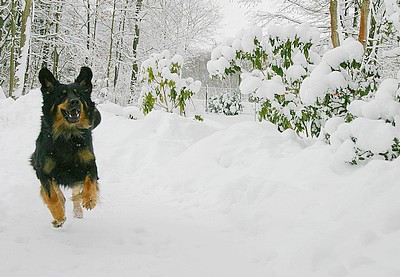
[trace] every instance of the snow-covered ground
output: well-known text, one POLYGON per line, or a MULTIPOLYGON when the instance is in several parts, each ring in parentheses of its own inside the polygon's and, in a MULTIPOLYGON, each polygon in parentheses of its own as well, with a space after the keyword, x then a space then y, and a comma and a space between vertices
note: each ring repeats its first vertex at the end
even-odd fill
POLYGON ((199 122, 173 114, 153 112, 144 118, 133 120, 115 114, 116 108, 109 105, 99 106, 104 120, 94 132, 94 144, 99 169, 101 192, 101 204, 92 211, 86 212, 81 220, 72 218, 72 202, 67 200, 67 221, 62 229, 54 229, 51 225, 51 215, 39 197, 39 183, 28 162, 38 132, 41 102, 40 92, 36 90, 18 100, 0 99, 0 276, 199 276, 203 277, 314 276, 400 276, 400 159, 391 162, 373 161, 360 168, 344 164, 338 160, 332 147, 321 142, 305 143, 290 132, 278 133, 271 124, 252 122, 252 116, 227 117, 203 114, 205 121, 199 122))

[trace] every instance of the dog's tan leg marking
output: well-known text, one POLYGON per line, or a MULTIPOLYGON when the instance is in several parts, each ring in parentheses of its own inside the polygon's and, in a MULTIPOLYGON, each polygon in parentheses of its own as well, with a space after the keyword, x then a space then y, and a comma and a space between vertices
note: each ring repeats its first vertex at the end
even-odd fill
POLYGON ((65 212, 65 204, 66 200, 59 186, 58 185, 54 185, 54 189, 61 203, 64 210, 65 212))
POLYGON ((87 174, 83 185, 82 196, 82 206, 87 209, 92 209, 96 206, 98 199, 98 186, 97 181, 92 182, 87 174))
POLYGON ((52 182, 51 181, 50 188, 50 196, 44 189, 42 185, 41 190, 41 195, 44 201, 51 213, 54 219, 52 223, 55 228, 57 228, 62 227, 62 226, 66 219, 65 214, 65 197, 64 197, 62 192, 59 187, 52 182))
POLYGON ((83 212, 81 204, 82 197, 81 196, 81 192, 83 185, 76 185, 76 186, 72 188, 72 192, 73 210, 73 214, 75 218, 82 218, 83 216, 83 212))

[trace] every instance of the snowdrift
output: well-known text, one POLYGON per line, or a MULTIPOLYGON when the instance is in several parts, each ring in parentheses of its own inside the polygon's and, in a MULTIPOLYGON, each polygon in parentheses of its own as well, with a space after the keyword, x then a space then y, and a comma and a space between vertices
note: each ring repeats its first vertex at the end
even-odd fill
POLYGON ((341 162, 332 146, 316 141, 301 141, 290 130, 280 134, 272 124, 249 121, 242 116, 228 118, 204 114, 204 122, 157 111, 137 120, 128 119, 122 111, 108 105, 99 105, 104 120, 94 132, 94 146, 99 168, 101 195, 101 205, 94 210, 85 213, 83 220, 73 219, 71 204, 67 200, 67 221, 61 230, 55 230, 50 226, 51 217, 39 196, 39 183, 28 162, 39 128, 41 97, 39 89, 17 100, 0 99, 0 276, 247 276, 400 276, 400 204, 399 159, 392 162, 373 161, 362 167, 351 166, 341 162))

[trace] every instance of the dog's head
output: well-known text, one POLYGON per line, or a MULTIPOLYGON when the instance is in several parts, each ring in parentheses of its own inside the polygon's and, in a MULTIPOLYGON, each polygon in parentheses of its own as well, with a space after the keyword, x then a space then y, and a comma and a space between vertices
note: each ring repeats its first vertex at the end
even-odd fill
POLYGON ((91 128, 93 114, 94 104, 91 100, 90 96, 92 91, 92 85, 91 81, 93 76, 91 69, 87 67, 82 67, 79 74, 74 83, 68 84, 62 84, 56 80, 53 74, 46 68, 41 69, 39 73, 39 80, 41 84, 41 89, 43 97, 43 113, 45 117, 53 127, 53 133, 55 137, 63 134, 69 136, 79 133, 79 130, 91 128))

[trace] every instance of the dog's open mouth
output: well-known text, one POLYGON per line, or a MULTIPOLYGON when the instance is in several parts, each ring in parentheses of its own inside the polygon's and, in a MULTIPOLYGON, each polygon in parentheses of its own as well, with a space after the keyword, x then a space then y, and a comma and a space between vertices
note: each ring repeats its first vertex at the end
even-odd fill
POLYGON ((80 110, 76 109, 72 109, 68 111, 63 109, 62 108, 62 113, 65 120, 70 123, 77 123, 80 119, 80 110))

